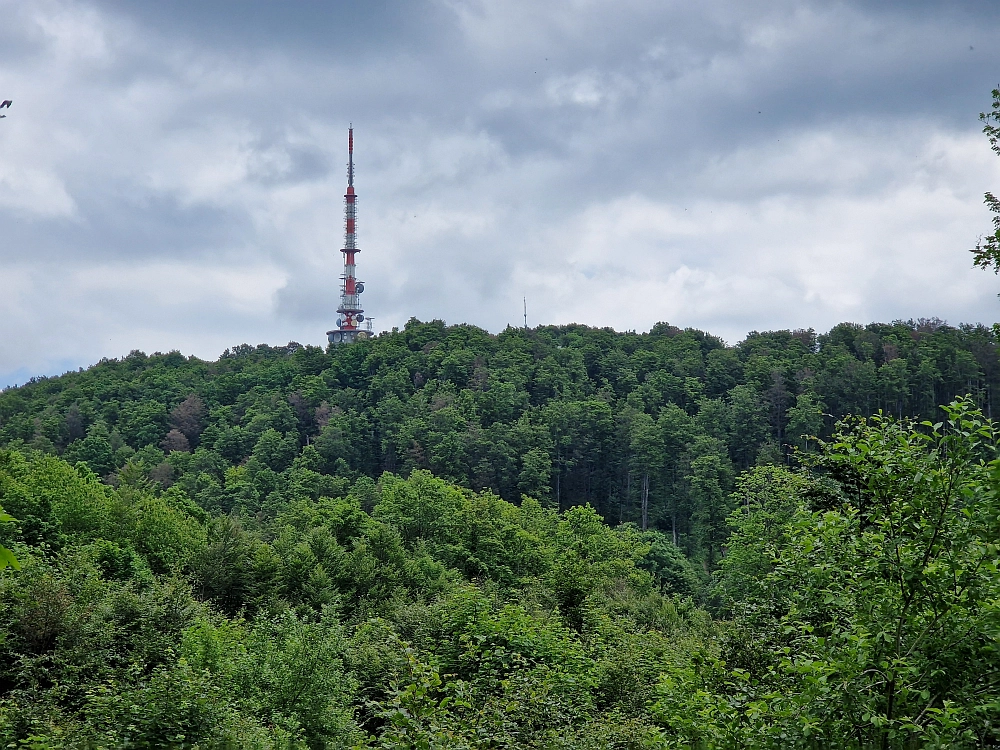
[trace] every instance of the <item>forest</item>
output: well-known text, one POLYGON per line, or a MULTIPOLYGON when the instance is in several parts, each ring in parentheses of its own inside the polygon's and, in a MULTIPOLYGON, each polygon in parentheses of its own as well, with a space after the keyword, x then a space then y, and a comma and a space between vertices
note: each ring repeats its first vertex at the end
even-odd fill
POLYGON ((733 347, 707 333, 660 324, 643 334, 569 325, 487 332, 472 326, 419 321, 346 347, 238 345, 211 362, 180 354, 139 353, 0 392, 0 607, 0 745, 15 748, 843 748, 981 747, 1000 742, 1000 453, 991 410, 1000 381, 997 329, 931 320, 751 334, 733 347))

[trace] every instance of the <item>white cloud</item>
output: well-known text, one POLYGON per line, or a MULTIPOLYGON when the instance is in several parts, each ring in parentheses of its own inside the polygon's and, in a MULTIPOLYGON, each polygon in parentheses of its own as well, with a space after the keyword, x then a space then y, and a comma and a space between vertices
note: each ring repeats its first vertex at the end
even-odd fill
POLYGON ((914 130, 894 133, 893 143, 871 135, 867 140, 828 133, 806 133, 788 147, 790 154, 767 147, 740 153, 708 166, 699 182, 708 187, 684 201, 659 201, 635 194, 591 205, 547 230, 517 266, 515 285, 528 290, 541 319, 645 329, 658 320, 707 329, 735 342, 751 327, 762 329, 807 326, 825 328, 844 320, 862 321, 936 315, 956 321, 992 321, 996 316, 996 279, 970 268, 971 227, 983 223, 981 201, 969 182, 1000 182, 1000 164, 984 161, 979 137, 914 130), (740 201, 711 198, 724 183, 748 182, 748 175, 762 175, 758 197, 742 184, 740 201), (857 163, 872 164, 883 176, 882 190, 870 189, 874 182, 857 163), (808 190, 793 190, 799 182, 808 184, 808 190))
MULTIPOLYGON (((773 4, 624 2, 441 0, 435 30, 389 41, 350 37, 351 29, 331 28, 329 47, 298 47, 294 29, 283 29, 274 46, 231 38, 213 47, 211 30, 153 24, 85 1, 0 2, 7 55, 0 63, 0 94, 16 103, 0 126, 0 324, 0 373, 47 372, 140 348, 213 356, 234 342, 322 341, 337 304, 347 121, 356 126, 361 245, 368 311, 386 328, 417 317, 473 322, 495 330, 520 320, 522 295, 528 297, 530 322, 580 322, 642 330, 658 320, 704 328, 734 342, 751 329, 829 326, 839 321, 938 315, 955 322, 996 318, 996 277, 972 270, 966 250, 989 225, 981 192, 1000 189, 1000 161, 990 154, 975 120, 995 76, 1000 21, 941 12, 908 15, 846 3, 830 6, 803 0, 773 4)), ((276 12, 260 23, 281 25, 288 15, 276 12)))
POLYGON ((5 164, 0 163, 0 207, 14 209, 14 212, 40 217, 69 217, 74 214, 76 207, 74 200, 67 192, 64 184, 53 172, 21 165, 5 164))
POLYGON ((25 265, 5 268, 0 294, 0 314, 7 325, 0 343, 0 360, 42 370, 54 350, 64 355, 64 360, 92 361, 104 356, 120 356, 135 348, 166 351, 184 345, 185 351, 210 356, 232 344, 255 339, 255 331, 264 336, 285 334, 274 322, 275 295, 287 279, 280 269, 265 265, 241 267, 186 263, 149 263, 66 266, 25 265), (49 304, 40 306, 37 300, 47 300, 49 304))

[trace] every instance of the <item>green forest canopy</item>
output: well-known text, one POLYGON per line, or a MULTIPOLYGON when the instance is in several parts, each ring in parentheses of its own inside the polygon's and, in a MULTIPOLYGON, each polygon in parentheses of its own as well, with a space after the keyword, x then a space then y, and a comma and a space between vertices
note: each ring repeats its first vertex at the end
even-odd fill
POLYGON ((648 526, 668 531, 689 554, 710 569, 717 555, 735 475, 758 463, 785 463, 793 447, 806 448, 805 435, 826 436, 840 417, 878 412, 936 420, 939 405, 967 392, 989 417, 1000 377, 995 332, 982 326, 950 327, 937 320, 860 326, 843 323, 822 336, 807 330, 754 333, 732 348, 707 333, 660 324, 644 335, 573 326, 512 329, 493 335, 472 326, 410 320, 405 329, 342 348, 237 346, 212 363, 173 353, 106 360, 88 370, 35 381, 0 394, 0 446, 25 446, 85 463, 100 477, 110 477, 130 459, 140 462, 163 487, 175 484, 206 512, 273 513, 304 491, 316 499, 360 477, 422 468, 463 488, 489 490, 515 504, 524 493, 557 510, 590 503, 607 522, 642 521, 645 498, 648 526))
POLYGON ((644 335, 570 325, 488 334, 477 328, 411 320, 403 330, 342 348, 239 346, 213 361, 141 352, 0 393, 0 506, 17 520, 0 523, 0 543, 16 552, 22 570, 0 572, 0 743, 15 747, 615 747, 972 747, 998 736, 1000 472, 997 436, 989 419, 999 371, 993 330, 928 321, 751 334, 734 348, 707 334, 660 324, 644 335))

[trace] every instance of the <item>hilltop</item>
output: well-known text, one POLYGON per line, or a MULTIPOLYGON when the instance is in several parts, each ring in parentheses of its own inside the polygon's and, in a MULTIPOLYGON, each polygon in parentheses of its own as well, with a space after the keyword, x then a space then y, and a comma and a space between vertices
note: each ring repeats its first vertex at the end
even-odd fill
POLYGON ((842 324, 819 336, 810 330, 752 333, 734 347, 707 333, 660 324, 643 334, 575 325, 506 330, 494 336, 473 326, 411 320, 403 329, 345 347, 240 345, 210 363, 175 352, 148 356, 139 352, 58 377, 41 379, 0 394, 0 447, 22 445, 86 464, 108 480, 130 459, 141 463, 163 487, 176 485, 207 512, 261 513, 281 508, 305 486, 315 498, 357 478, 424 469, 463 488, 491 491, 513 503, 526 494, 557 510, 589 503, 609 522, 641 521, 645 497, 647 525, 669 531, 693 558, 714 558, 725 515, 721 510, 739 472, 759 463, 787 464, 794 448, 809 449, 804 435, 828 436, 836 420, 848 414, 867 416, 881 410, 893 415, 937 420, 938 406, 968 392, 989 416, 1000 379, 995 332, 983 326, 950 327, 937 320, 866 325, 842 324))

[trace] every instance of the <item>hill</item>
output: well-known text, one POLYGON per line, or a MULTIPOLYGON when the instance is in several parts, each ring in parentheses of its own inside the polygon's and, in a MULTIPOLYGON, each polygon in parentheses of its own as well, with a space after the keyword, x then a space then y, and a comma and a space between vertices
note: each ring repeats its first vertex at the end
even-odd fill
POLYGON ((645 335, 573 326, 487 333, 474 327, 412 321, 402 330, 342 348, 239 346, 209 363, 175 353, 131 356, 0 393, 0 543, 14 552, 21 569, 0 571, 0 745, 38 748, 602 748, 975 747, 1000 740, 997 540, 1000 536, 1000 437, 989 418, 998 370, 993 331, 928 322, 752 334, 733 348, 702 332, 659 325, 645 335))
POLYGON ((491 491, 515 504, 524 493, 557 510, 590 503, 609 523, 632 521, 668 531, 687 553, 710 568, 716 558, 735 475, 758 463, 787 463, 792 447, 807 448, 803 435, 828 436, 836 420, 848 414, 868 416, 880 410, 898 416, 937 419, 939 405, 968 392, 988 416, 1000 382, 1000 364, 994 331, 981 326, 948 327, 937 320, 863 326, 841 324, 822 336, 807 330, 754 333, 732 348, 707 333, 660 324, 645 334, 572 326, 512 329, 493 335, 475 327, 411 320, 402 330, 342 348, 237 346, 210 363, 173 352, 148 356, 139 352, 58 377, 41 379, 0 394, 0 447, 25 445, 87 466, 108 481, 130 459, 140 462, 163 487, 175 485, 207 512, 273 513, 304 491, 315 499, 359 478, 424 469, 463 488, 491 491))

